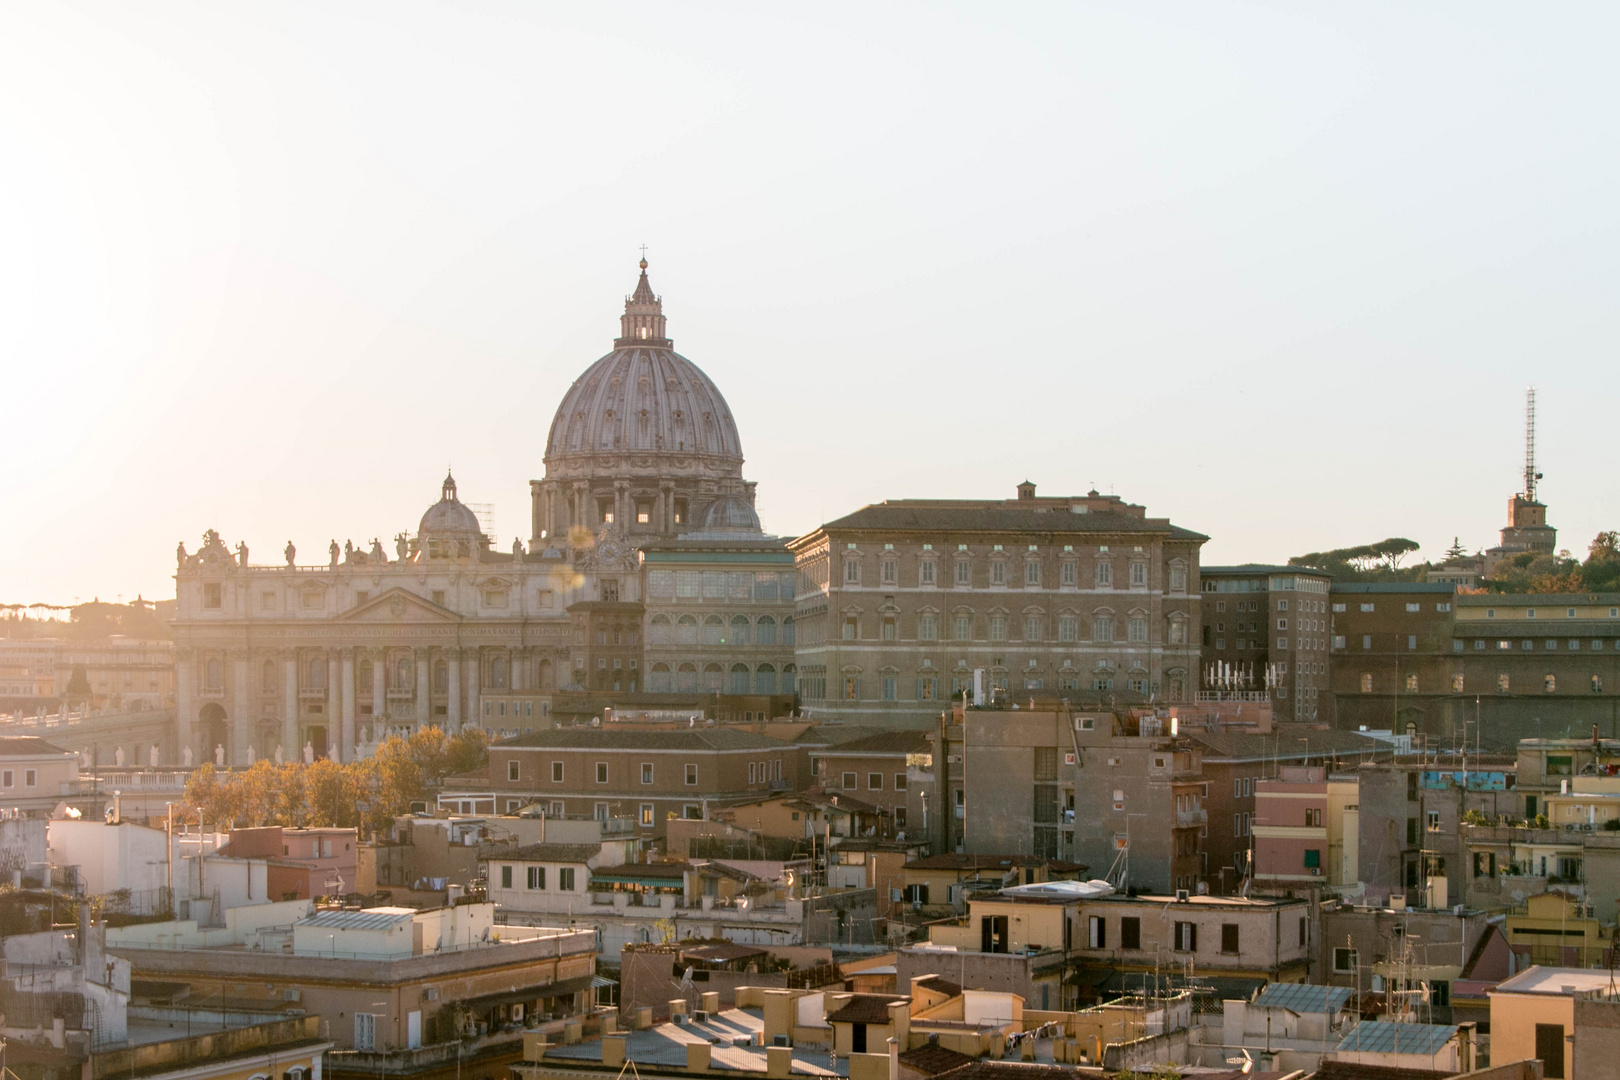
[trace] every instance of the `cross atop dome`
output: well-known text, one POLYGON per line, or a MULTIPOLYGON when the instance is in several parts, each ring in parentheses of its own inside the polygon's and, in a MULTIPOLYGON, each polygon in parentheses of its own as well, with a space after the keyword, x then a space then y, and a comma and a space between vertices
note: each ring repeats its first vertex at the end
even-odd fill
POLYGON ((635 291, 625 300, 625 311, 621 318, 621 337, 614 342, 617 348, 641 346, 672 349, 672 342, 666 335, 666 319, 662 312, 661 299, 653 293, 647 274, 647 264, 643 247, 643 256, 639 263, 640 275, 635 291))

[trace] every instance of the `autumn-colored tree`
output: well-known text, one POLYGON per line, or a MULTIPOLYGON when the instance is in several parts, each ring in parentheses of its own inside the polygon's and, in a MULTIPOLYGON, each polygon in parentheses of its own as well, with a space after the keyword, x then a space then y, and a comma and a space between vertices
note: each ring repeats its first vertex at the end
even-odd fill
POLYGON ((327 758, 319 758, 311 764, 298 766, 302 779, 307 817, 304 823, 312 827, 346 827, 356 824, 356 814, 352 780, 345 768, 327 758))

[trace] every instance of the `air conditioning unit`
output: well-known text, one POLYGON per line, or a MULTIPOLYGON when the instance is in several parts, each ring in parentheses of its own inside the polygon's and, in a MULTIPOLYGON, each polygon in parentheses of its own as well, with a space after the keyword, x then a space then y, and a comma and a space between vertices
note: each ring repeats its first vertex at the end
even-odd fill
POLYGON ((1580 831, 1585 832, 1589 832, 1593 831, 1593 826, 1588 823, 1581 825, 1580 831))
POLYGON ((1310 867, 1310 874, 1313 876, 1320 876, 1321 872, 1321 867, 1310 867))
POLYGON ((439 989, 435 987, 424 988, 423 995, 423 1000, 429 1002, 435 1002, 439 1000, 439 989))
POLYGON ((294 988, 287 988, 282 991, 283 1000, 287 1002, 297 1002, 301 1001, 301 990, 294 988))
POLYGON ((1177 889, 1175 895, 1177 902, 1189 902, 1189 890, 1185 889, 1177 889))

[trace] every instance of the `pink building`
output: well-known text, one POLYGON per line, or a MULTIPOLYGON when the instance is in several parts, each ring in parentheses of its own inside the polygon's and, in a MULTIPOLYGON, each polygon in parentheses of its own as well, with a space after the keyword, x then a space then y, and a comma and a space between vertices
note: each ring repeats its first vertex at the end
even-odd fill
POLYGON ((301 899, 350 893, 356 891, 357 849, 357 830, 353 828, 291 828, 268 826, 232 830, 229 843, 222 853, 235 856, 260 857, 268 859, 267 890, 271 900, 301 899))
POLYGON ((1279 778, 1259 781, 1255 787, 1254 850, 1254 877, 1258 880, 1286 883, 1354 884, 1358 873, 1358 781, 1353 777, 1327 777, 1321 767, 1282 767, 1279 778))

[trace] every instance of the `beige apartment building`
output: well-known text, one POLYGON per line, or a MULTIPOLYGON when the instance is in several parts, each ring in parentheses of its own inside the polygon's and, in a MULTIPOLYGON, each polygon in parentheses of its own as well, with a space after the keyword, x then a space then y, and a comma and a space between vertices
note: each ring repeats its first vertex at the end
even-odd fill
POLYGON ((865 507, 790 542, 799 573, 796 617, 801 700, 812 715, 862 723, 920 726, 937 718, 944 702, 970 688, 974 669, 985 669, 990 685, 1017 700, 1033 692, 1112 694, 1123 700, 1189 701, 1197 686, 1200 614, 1199 551, 1206 538, 1114 496, 1038 497, 1033 483, 1024 482, 1012 500, 895 500, 865 507))
POLYGON ((516 737, 490 746, 490 784, 502 811, 510 813, 534 802, 556 817, 633 818, 641 839, 664 837, 667 818, 703 819, 707 805, 738 801, 763 794, 802 790, 807 774, 804 750, 788 742, 716 725, 678 730, 614 730, 606 728, 558 728, 516 737))

